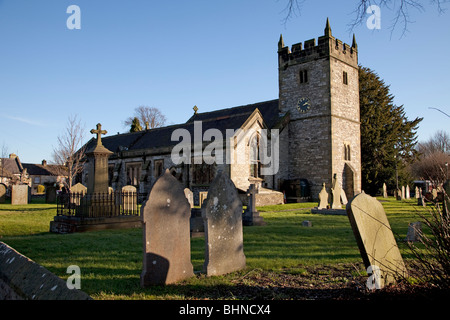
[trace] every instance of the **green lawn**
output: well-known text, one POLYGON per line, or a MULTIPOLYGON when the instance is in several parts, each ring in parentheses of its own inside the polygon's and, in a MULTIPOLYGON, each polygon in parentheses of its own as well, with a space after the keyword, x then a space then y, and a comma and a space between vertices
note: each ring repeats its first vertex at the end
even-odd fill
MULTIPOLYGON (((253 270, 261 270, 273 272, 302 273, 307 266, 362 262, 347 216, 340 216, 311 214, 309 209, 317 203, 290 204, 258 208, 268 225, 256 227, 244 227, 244 250, 247 260, 246 270, 219 277, 207 278, 199 272, 196 277, 177 285, 147 289, 140 288, 139 278, 142 270, 142 229, 107 230, 64 235, 49 233, 49 224, 56 212, 56 205, 39 203, 33 203, 26 206, 12 206, 8 204, 0 204, 0 240, 65 279, 69 276, 65 271, 69 265, 78 265, 81 269, 82 289, 96 299, 179 299, 192 296, 194 292, 207 292, 219 286, 232 286, 234 280, 253 270), (304 220, 312 221, 312 228, 301 226, 304 220)), ((398 240, 405 239, 409 222, 419 221, 415 211, 424 209, 415 205, 415 200, 401 202, 390 199, 381 199, 394 233, 398 240)), ((201 271, 204 259, 204 238, 192 238, 191 243, 191 254, 194 271, 201 271)), ((404 259, 413 258, 404 242, 398 241, 404 259)))

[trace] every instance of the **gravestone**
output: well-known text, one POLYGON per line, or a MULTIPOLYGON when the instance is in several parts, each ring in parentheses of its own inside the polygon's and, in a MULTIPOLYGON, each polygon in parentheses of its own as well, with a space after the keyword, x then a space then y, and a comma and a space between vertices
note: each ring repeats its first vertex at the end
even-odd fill
POLYGON ((187 199, 190 205, 191 210, 194 206, 194 202, 193 193, 189 188, 185 188, 184 191, 185 196, 187 199))
POLYGON ((328 205, 328 194, 326 190, 325 183, 323 183, 323 186, 321 191, 319 194, 319 204, 318 209, 327 209, 328 205))
POLYGON ((202 208, 202 215, 205 222, 205 255, 204 270, 208 276, 219 275, 228 273, 245 268, 246 264, 246 259, 243 249, 242 203, 240 199, 235 185, 224 172, 219 170, 209 189, 208 196, 202 208))
POLYGON ((332 190, 332 204, 331 208, 334 209, 340 209, 342 208, 341 199, 342 188, 341 187, 337 181, 338 180, 334 180, 334 184, 331 190, 332 190))
POLYGON ((402 186, 401 193, 401 200, 404 200, 405 198, 405 188, 406 187, 402 186))
POLYGON ((56 187, 52 185, 48 185, 45 190, 45 202, 48 203, 54 203, 56 200, 56 187))
POLYGON ((415 189, 415 198, 418 199, 420 198, 419 188, 416 186, 415 189))
POLYGON ((406 192, 405 190, 406 194, 405 195, 406 199, 410 199, 410 188, 408 184, 406 187, 406 192))
POLYGON ((256 209, 256 195, 258 191, 255 184, 250 184, 249 188, 247 191, 248 201, 248 205, 243 215, 243 225, 246 226, 261 226, 266 224, 263 219, 264 218, 259 215, 259 213, 256 209))
POLYGON ((386 198, 388 197, 387 192, 387 187, 385 183, 383 183, 383 197, 386 198))
POLYGON ((347 213, 366 269, 370 270, 379 269, 380 273, 379 284, 380 288, 387 284, 396 283, 397 277, 407 276, 407 271, 383 207, 379 201, 363 192, 352 199, 347 206, 347 213))
POLYGON ((0 203, 4 203, 6 199, 6 193, 7 187, 3 184, 0 183, 0 203))
POLYGON ((165 173, 159 177, 152 189, 144 206, 141 207, 141 217, 143 224, 143 246, 144 250, 143 265, 143 270, 141 276, 141 286, 145 287, 153 285, 163 285, 177 282, 190 277, 194 275, 191 261, 190 242, 190 227, 189 223, 190 213, 190 206, 184 194, 183 187, 177 179, 166 169, 165 173))
POLYGON ((421 227, 421 223, 420 221, 418 222, 414 222, 409 224, 408 229, 407 235, 406 237, 406 241, 411 242, 415 242, 420 241, 421 237, 422 228, 421 227))
POLYGON ((302 222, 302 226, 305 227, 312 227, 312 222, 307 220, 303 221, 302 222))
POLYGON ((70 192, 73 193, 77 193, 86 194, 87 192, 87 187, 86 187, 80 183, 78 183, 71 187, 70 192))
POLYGON ((402 200, 402 195, 401 195, 402 193, 400 189, 397 189, 395 192, 395 196, 398 201, 402 200))
POLYGON ((11 198, 11 204, 14 205, 23 205, 28 204, 29 192, 29 186, 27 185, 12 185, 11 198))
POLYGON ((123 210, 124 214, 131 214, 137 211, 137 189, 135 186, 129 185, 125 185, 127 186, 122 187, 121 191, 122 193, 122 200, 123 210))

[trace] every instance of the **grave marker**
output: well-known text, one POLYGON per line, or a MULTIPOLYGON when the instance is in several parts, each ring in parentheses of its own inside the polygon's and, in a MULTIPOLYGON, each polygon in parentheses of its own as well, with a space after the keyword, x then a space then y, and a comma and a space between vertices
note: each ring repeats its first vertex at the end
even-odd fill
POLYGON ((28 204, 29 192, 29 186, 27 185, 12 185, 11 198, 11 204, 14 205, 23 205, 28 204))
POLYGON ((141 286, 160 285, 174 283, 190 277, 194 275, 191 261, 190 242, 190 227, 189 223, 190 213, 190 206, 184 194, 183 188, 179 181, 166 169, 165 173, 158 178, 151 191, 145 204, 141 209, 141 216, 143 224, 143 246, 144 250, 143 265, 143 270, 141 276, 141 286))
POLYGON ((391 283, 395 283, 397 278, 402 276, 406 276, 407 271, 384 210, 380 202, 363 192, 355 197, 347 206, 347 212, 360 252, 366 268, 379 269, 381 278, 379 279, 380 287, 391 283))
POLYGON ((226 174, 220 171, 212 183, 209 190, 207 198, 202 208, 202 215, 205 222, 205 255, 204 270, 208 276, 224 274, 245 268, 246 264, 246 259, 243 248, 242 203, 234 184, 226 174))

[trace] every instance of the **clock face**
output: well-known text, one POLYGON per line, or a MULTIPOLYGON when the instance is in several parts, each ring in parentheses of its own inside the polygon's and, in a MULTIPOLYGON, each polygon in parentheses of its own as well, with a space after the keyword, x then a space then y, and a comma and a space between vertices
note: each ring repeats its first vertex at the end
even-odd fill
POLYGON ((310 110, 311 104, 309 99, 307 98, 300 98, 298 101, 297 105, 297 109, 302 113, 304 113, 310 110))

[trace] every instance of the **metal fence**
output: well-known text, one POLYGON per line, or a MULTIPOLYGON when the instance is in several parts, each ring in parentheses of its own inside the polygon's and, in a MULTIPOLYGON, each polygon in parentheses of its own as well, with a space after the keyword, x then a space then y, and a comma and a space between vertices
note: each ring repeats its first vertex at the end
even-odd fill
POLYGON ((138 216, 140 207, 145 197, 146 196, 135 192, 122 192, 117 192, 88 194, 75 192, 69 193, 62 193, 57 196, 57 216, 63 216, 85 218, 116 217, 121 216, 138 216))

